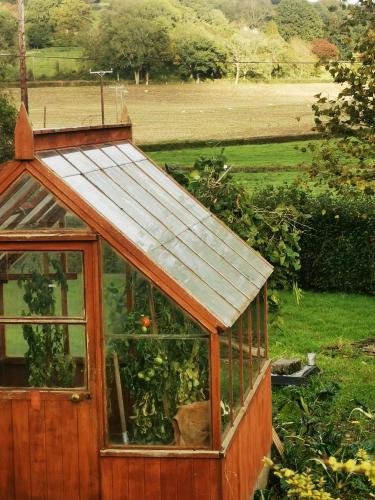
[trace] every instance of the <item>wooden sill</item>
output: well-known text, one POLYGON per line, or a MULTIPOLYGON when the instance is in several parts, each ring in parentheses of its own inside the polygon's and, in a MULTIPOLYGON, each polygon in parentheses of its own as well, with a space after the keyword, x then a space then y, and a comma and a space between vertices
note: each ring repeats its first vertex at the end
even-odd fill
POLYGON ((76 231, 72 230, 41 230, 19 231, 0 231, 0 242, 6 242, 11 241, 15 242, 24 241, 28 242, 35 241, 55 241, 53 240, 62 241, 60 240, 69 241, 94 241, 98 239, 98 235, 90 231, 77 229, 76 231))
POLYGON ((160 449, 151 449, 141 448, 133 449, 129 448, 113 449, 109 448, 100 450, 100 457, 126 457, 161 458, 204 458, 217 459, 221 458, 221 454, 219 451, 205 450, 167 449, 166 450, 160 449))

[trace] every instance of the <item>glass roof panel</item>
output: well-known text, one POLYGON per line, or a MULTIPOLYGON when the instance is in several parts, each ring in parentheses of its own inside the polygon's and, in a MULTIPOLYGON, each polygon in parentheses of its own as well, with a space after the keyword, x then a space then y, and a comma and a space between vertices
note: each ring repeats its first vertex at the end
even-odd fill
POLYGON ((219 309, 220 311, 220 320, 226 324, 231 325, 238 316, 237 311, 229 304, 214 290, 207 288, 206 283, 200 279, 197 275, 182 263, 170 252, 164 248, 160 247, 153 250, 151 254, 155 261, 169 275, 188 290, 190 294, 216 316, 219 309))
MULTIPOLYGON (((107 169, 106 174, 114 180, 128 195, 132 199, 134 204, 138 207, 140 205, 152 215, 153 219, 157 218, 157 223, 161 222, 174 233, 169 232, 169 239, 173 238, 174 235, 185 230, 188 227, 182 222, 172 213, 161 204, 158 199, 151 195, 144 189, 142 185, 134 181, 131 177, 127 175, 123 169, 119 167, 114 167, 116 168, 107 169)), ((132 169, 132 167, 137 168, 133 163, 127 170, 129 173, 132 169)))
POLYGON ((116 228, 144 251, 149 251, 160 244, 151 234, 146 231, 117 205, 112 201, 110 197, 103 193, 92 183, 81 175, 64 178, 70 187, 74 189, 83 199, 104 217, 116 228))
POLYGON ((183 242, 178 238, 176 238, 164 244, 164 247, 179 259, 184 265, 188 267, 204 282, 211 288, 214 290, 238 311, 245 298, 236 288, 219 273, 219 271, 212 267, 183 242))
POLYGON ((65 158, 55 151, 49 151, 47 152, 41 152, 37 155, 45 164, 59 176, 64 177, 71 175, 76 175, 80 172, 71 164, 65 158))
POLYGON ((104 193, 119 207, 142 227, 161 243, 170 239, 173 238, 173 233, 159 220, 151 212, 147 210, 138 202, 136 198, 131 196, 120 186, 122 185, 126 188, 126 183, 124 182, 120 185, 115 182, 107 172, 115 169, 111 168, 104 171, 98 171, 86 174, 86 177, 97 187, 104 193))
POLYGON ((152 176, 148 175, 136 164, 132 164, 121 167, 123 171, 155 198, 159 200, 160 202, 169 212, 173 214, 188 227, 198 223, 198 219, 180 202, 170 195, 169 192, 157 183, 152 176))
POLYGON ((110 157, 103 153, 99 147, 95 146, 82 146, 81 151, 87 156, 100 168, 106 168, 116 166, 116 164, 110 157))
POLYGON ((98 169, 98 166, 79 150, 78 149, 65 150, 61 151, 63 157, 71 163, 79 172, 84 173, 90 172, 98 169))
POLYGON ((127 157, 134 161, 137 161, 146 159, 144 155, 130 143, 123 143, 121 144, 117 144, 117 146, 122 152, 126 154, 127 157))
MULTIPOLYGON (((245 303, 247 297, 251 295, 255 287, 247 278, 220 255, 216 250, 215 246, 211 247, 204 241, 197 236, 193 231, 189 229, 178 236, 189 248, 193 248, 195 253, 199 255, 203 260, 209 264, 215 269, 238 290, 244 295, 245 303)), ((260 289, 256 288, 255 293, 260 289)))
POLYGON ((227 244, 211 231, 202 223, 198 223, 190 229, 196 234, 220 255, 253 284, 260 289, 264 283, 264 277, 247 261, 236 252, 227 244))
POLYGON ((71 212, 45 188, 31 176, 27 174, 20 177, 10 188, 0 195, 0 230, 24 230, 62 228, 77 229, 88 228, 76 215, 71 212))
POLYGON ((117 165, 123 165, 128 163, 132 163, 132 160, 127 157, 120 149, 115 146, 111 145, 112 146, 103 146, 101 149, 104 153, 110 157, 117 165))
POLYGON ((223 224, 214 217, 210 217, 201 223, 208 228, 224 242, 252 266, 260 274, 266 279, 272 273, 272 266, 257 252, 244 242, 235 234, 231 231, 223 224))
POLYGON ((204 219, 211 213, 201 205, 198 201, 193 198, 167 174, 153 164, 148 160, 138 161, 137 164, 141 169, 141 170, 150 176, 163 188, 172 196, 183 205, 196 217, 200 220, 204 219))

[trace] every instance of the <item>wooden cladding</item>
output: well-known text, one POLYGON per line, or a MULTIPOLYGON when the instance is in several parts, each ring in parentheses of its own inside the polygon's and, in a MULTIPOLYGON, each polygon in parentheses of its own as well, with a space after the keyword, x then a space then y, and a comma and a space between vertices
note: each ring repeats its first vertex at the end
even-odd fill
POLYGON ((99 496, 99 475, 97 453, 97 445, 96 410, 89 401, 74 405, 68 400, 42 400, 37 403, 31 398, 27 400, 0 399, 0 447, 1 451, 0 474, 0 497, 7 500, 51 499, 55 500, 78 499, 97 500, 99 496))
POLYGON ((123 456, 102 456, 101 461, 101 499, 106 500, 243 500, 248 500, 253 492, 260 472, 263 466, 263 457, 267 455, 271 447, 272 441, 271 382, 269 365, 262 372, 262 379, 258 381, 256 389, 243 413, 242 418, 236 419, 236 428, 226 450, 216 457, 186 456, 183 451, 174 453, 171 457, 152 456, 154 452, 145 450, 143 456, 126 456, 126 450, 123 456))

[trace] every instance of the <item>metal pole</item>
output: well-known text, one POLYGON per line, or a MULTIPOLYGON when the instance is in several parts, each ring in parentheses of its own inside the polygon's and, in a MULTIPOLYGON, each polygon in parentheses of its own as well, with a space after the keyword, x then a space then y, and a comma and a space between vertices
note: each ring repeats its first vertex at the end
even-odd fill
POLYGON ((100 83, 101 103, 101 118, 102 124, 103 126, 105 122, 104 107, 104 88, 103 79, 106 74, 112 74, 114 70, 108 70, 92 71, 90 68, 90 74, 94 74, 100 77, 100 83))
POLYGON ((26 57, 26 52, 25 29, 24 0, 18 0, 18 36, 19 56, 20 78, 21 100, 24 104, 28 113, 29 110, 27 82, 26 57))

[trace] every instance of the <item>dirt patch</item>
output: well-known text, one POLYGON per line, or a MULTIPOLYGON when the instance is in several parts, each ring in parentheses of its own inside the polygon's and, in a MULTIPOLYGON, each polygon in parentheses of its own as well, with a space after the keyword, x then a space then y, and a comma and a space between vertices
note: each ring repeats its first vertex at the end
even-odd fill
MULTIPOLYGON (((213 82, 215 83, 156 85, 143 86, 127 85, 126 101, 134 128, 134 137, 137 143, 153 143, 157 142, 241 138, 309 133, 313 125, 311 105, 315 100, 314 96, 318 93, 331 97, 337 94, 339 86, 329 83, 240 84, 236 86, 231 82, 213 82)), ((47 108, 47 128, 69 126, 100 124, 100 90, 96 85, 91 87, 33 88, 29 89, 31 118, 35 128, 41 128, 43 124, 43 109, 47 108)), ((115 88, 105 87, 106 123, 116 122, 116 92, 115 88)), ((19 90, 11 89, 15 99, 19 98, 19 90)))

